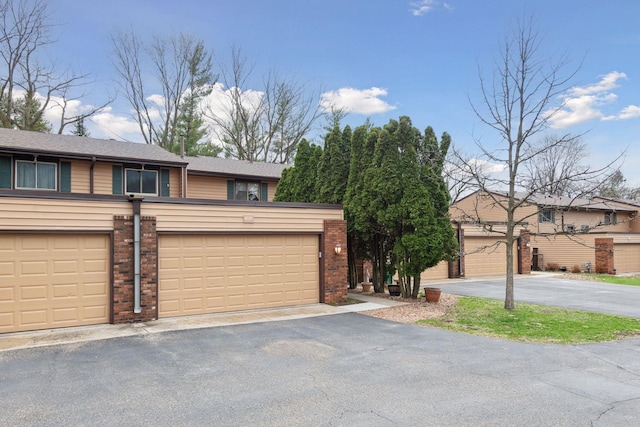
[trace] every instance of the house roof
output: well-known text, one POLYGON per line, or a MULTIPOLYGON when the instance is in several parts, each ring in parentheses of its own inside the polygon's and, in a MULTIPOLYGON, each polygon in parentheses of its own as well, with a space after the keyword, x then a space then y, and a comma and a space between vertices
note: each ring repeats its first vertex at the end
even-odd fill
MULTIPOLYGON (((566 196, 558 196, 538 194, 533 194, 528 196, 527 202, 541 207, 564 209, 583 210, 611 211, 626 212, 635 212, 639 210, 632 207, 630 202, 628 209, 620 206, 608 203, 604 198, 591 199, 570 197, 566 196)), ((515 192, 515 198, 519 200, 527 196, 527 193, 521 192, 515 192)), ((508 197, 505 192, 492 191, 491 193, 499 196, 508 197)), ((479 193, 480 189, 463 198, 462 200, 479 193)), ((634 205, 640 208, 640 203, 634 205)))
POLYGON ((627 199, 620 199, 601 196, 598 196, 593 199, 601 200, 605 202, 610 202, 629 205, 630 206, 640 207, 640 201, 627 199))
POLYGON ((153 163, 170 164, 183 167, 187 162, 179 157, 154 144, 135 143, 75 136, 71 135, 63 135, 24 131, 0 128, 0 149, 17 153, 32 153, 46 155, 56 155, 74 158, 90 158, 95 157, 102 160, 121 160, 128 161, 132 160, 153 163))
POLYGON ((597 201, 593 199, 579 198, 564 196, 542 195, 535 194, 529 197, 529 202, 542 206, 568 209, 583 210, 614 211, 618 211, 633 212, 638 210, 634 208, 624 208, 616 205, 610 204, 605 201, 597 201))
POLYGON ((187 169, 190 172, 205 174, 214 174, 222 176, 236 176, 255 177, 271 179, 281 179, 282 171, 290 165, 261 162, 254 162, 213 157, 199 156, 193 157, 189 156, 184 158, 189 163, 187 169))

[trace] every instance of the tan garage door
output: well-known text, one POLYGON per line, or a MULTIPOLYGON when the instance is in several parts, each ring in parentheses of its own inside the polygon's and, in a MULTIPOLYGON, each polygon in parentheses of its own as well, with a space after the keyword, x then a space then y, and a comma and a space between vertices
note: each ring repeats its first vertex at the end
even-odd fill
MULTIPOLYGON (((464 245, 465 253, 465 276, 469 277, 506 274, 506 246, 502 243, 495 246, 496 238, 486 237, 465 237, 464 245)), ((514 274, 517 274, 517 254, 514 247, 514 274)))
POLYGON ((166 317, 318 303, 319 299, 319 281, 318 236, 314 235, 161 235, 159 241, 159 317, 166 317))
POLYGON ((619 273, 640 272, 640 244, 614 244, 614 265, 618 274, 619 273))
POLYGON ((422 272, 421 276, 421 280, 429 280, 444 279, 448 278, 448 261, 441 261, 437 265, 422 272))
POLYGON ((105 235, 63 235, 0 234, 0 332, 10 332, 105 323, 109 322, 109 237, 105 235))

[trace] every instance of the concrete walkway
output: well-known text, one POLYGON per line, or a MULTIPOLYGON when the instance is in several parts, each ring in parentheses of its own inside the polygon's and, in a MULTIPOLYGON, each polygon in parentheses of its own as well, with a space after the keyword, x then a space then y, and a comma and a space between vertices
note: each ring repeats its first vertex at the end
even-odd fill
POLYGON ((324 304, 316 304, 292 307, 236 312, 166 318, 150 322, 114 325, 108 324, 40 330, 36 331, 0 334, 0 352, 9 350, 93 341, 104 339, 152 334, 173 331, 267 322, 282 321, 371 310, 406 304, 401 302, 359 294, 349 294, 350 297, 365 302, 341 306, 335 306, 324 304))

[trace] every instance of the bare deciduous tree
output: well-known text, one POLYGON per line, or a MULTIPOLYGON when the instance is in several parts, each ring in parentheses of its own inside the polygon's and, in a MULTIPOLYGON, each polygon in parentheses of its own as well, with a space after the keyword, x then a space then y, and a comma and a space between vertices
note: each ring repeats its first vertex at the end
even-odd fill
POLYGON ((147 45, 132 31, 114 33, 111 37, 113 48, 112 59, 119 77, 119 84, 132 108, 134 117, 146 143, 151 144, 155 143, 171 152, 179 141, 177 129, 182 101, 196 80, 200 86, 211 86, 215 81, 212 69, 211 55, 205 50, 203 42, 185 34, 173 35, 166 38, 154 37, 153 41, 147 45), (145 66, 148 60, 152 65, 155 82, 149 82, 145 66), (161 93, 154 93, 154 83, 161 93))
MULTIPOLYGON (((564 92, 569 89, 569 83, 575 72, 565 72, 568 65, 566 57, 562 57, 557 60, 540 56, 541 38, 532 20, 521 20, 511 35, 506 37, 494 70, 493 79, 488 82, 479 71, 481 100, 475 103, 471 101, 471 106, 481 122, 497 133, 500 142, 491 146, 477 139, 476 143, 482 154, 472 159, 458 151, 454 155, 463 175, 472 177, 473 187, 483 193, 493 207, 505 212, 505 219, 502 244, 506 244, 506 280, 505 309, 515 309, 513 279, 513 265, 515 234, 516 228, 525 226, 529 216, 518 216, 533 196, 550 188, 561 188, 569 183, 580 181, 595 184, 610 173, 613 162, 603 168, 577 167, 565 169, 558 175, 543 174, 545 156, 570 150, 581 137, 569 135, 545 138, 544 133, 549 128, 555 112, 561 107, 555 104, 564 92), (487 166, 495 165, 502 172, 488 173, 491 168, 487 166)), ((495 223, 485 222, 477 209, 462 215, 467 219, 483 226, 487 231, 498 232, 495 223)))
POLYGON ((79 99, 82 95, 72 95, 72 92, 87 85, 87 75, 77 75, 68 70, 58 71, 55 63, 42 62, 42 52, 54 41, 51 33, 52 27, 47 9, 47 2, 43 0, 24 1, 20 0, 0 0, 0 54, 2 58, 3 74, 0 78, 0 124, 6 128, 17 128, 25 130, 42 130, 45 112, 54 105, 62 108, 62 116, 56 133, 62 133, 65 126, 95 114, 112 101, 109 101, 98 107, 91 107, 83 112, 70 117, 66 116, 67 111, 65 107, 60 105, 58 99, 79 99))
POLYGON ((251 90, 247 88, 254 67, 248 65, 246 59, 238 48, 232 48, 230 69, 221 64, 222 97, 215 103, 209 105, 205 114, 214 124, 214 132, 220 141, 224 143, 226 157, 252 161, 265 161, 284 164, 292 162, 298 142, 311 130, 316 121, 322 114, 317 97, 312 96, 306 85, 286 78, 274 71, 268 72, 262 82, 263 86, 260 91, 251 90))

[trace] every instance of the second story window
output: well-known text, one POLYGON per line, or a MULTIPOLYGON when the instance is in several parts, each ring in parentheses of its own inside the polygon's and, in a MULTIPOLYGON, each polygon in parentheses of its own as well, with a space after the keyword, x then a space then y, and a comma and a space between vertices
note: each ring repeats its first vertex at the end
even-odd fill
POLYGON ((604 216, 604 224, 607 225, 613 225, 617 224, 617 213, 615 212, 606 212, 604 216))
POLYGON ((125 190, 126 194, 144 194, 157 196, 158 192, 157 177, 157 171, 130 169, 126 169, 125 176, 126 180, 125 185, 125 190))
POLYGON ((260 183, 242 182, 235 182, 235 200, 239 200, 260 201, 260 183))
POLYGON ((268 183, 264 182, 257 182, 241 181, 227 180, 227 199, 230 200, 259 201, 267 202, 269 198, 268 189, 268 183))
POLYGON ((539 222, 541 223, 545 222, 554 223, 555 221, 555 212, 551 209, 541 209, 539 213, 539 222))
POLYGON ((18 160, 16 163, 16 189, 56 190, 57 186, 57 165, 54 163, 31 161, 26 161, 18 160))

